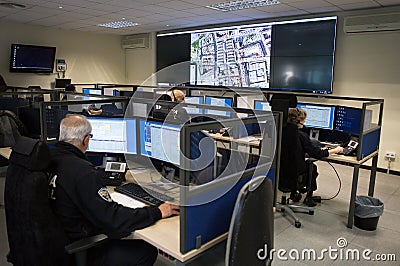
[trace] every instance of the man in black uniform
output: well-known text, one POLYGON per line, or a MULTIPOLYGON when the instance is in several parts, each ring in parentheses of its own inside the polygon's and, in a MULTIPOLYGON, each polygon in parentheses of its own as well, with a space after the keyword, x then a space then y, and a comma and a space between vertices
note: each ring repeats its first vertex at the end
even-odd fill
MULTIPOLYGON (((86 158, 85 153, 90 141, 91 125, 85 117, 80 115, 69 115, 61 121, 59 141, 54 146, 52 150, 52 178, 49 185, 53 187, 51 197, 54 201, 54 209, 71 241, 100 233, 111 235, 125 236, 135 230, 151 225, 160 219, 165 218, 178 213, 178 206, 166 203, 156 207, 152 206, 134 209, 125 207, 113 201, 107 190, 102 184, 100 173, 86 158)), ((89 250, 88 258, 91 264, 96 265, 153 265, 158 253, 156 248, 141 240, 124 240, 116 239, 89 250)))

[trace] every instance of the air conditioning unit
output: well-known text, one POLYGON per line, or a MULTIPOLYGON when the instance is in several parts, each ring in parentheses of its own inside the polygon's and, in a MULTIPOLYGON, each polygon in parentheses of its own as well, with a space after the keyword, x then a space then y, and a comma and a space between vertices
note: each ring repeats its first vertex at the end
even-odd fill
POLYGON ((127 49, 145 48, 149 48, 150 46, 150 35, 148 34, 135 34, 137 35, 132 35, 124 36, 122 40, 122 48, 127 49))
POLYGON ((344 33, 355 33, 370 32, 393 31, 400 30, 400 12, 395 13, 390 13, 370 15, 354 16, 344 17, 344 33))

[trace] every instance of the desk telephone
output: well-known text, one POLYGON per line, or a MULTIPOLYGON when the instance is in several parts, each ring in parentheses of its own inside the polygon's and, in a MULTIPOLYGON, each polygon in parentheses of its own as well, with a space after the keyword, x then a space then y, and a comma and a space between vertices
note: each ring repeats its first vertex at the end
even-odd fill
POLYGON ((125 180, 126 167, 126 163, 118 162, 107 162, 106 165, 103 176, 105 185, 118 186, 125 180))
POLYGON ((356 149, 358 145, 358 142, 354 140, 350 140, 346 147, 344 147, 343 154, 346 155, 351 155, 356 149))

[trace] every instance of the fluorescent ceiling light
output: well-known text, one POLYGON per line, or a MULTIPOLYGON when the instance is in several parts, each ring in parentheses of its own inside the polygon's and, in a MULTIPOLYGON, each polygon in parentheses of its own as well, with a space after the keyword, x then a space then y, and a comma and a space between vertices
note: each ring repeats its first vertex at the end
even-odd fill
POLYGON ((127 21, 123 20, 124 21, 119 21, 111 22, 107 23, 99 24, 96 26, 111 28, 117 29, 120 28, 130 27, 139 25, 139 23, 127 21))
POLYGON ((232 11, 250 8, 280 4, 281 3, 277 0, 235 0, 237 1, 232 1, 214 4, 206 6, 208 8, 215 9, 221 11, 232 11))

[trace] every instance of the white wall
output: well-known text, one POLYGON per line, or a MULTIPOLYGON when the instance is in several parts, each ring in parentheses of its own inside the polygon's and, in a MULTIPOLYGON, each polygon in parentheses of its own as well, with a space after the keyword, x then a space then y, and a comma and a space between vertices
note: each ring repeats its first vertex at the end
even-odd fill
POLYGON ((8 23, 0 23, 0 31, 2 35, 0 39, 0 73, 5 79, 8 85, 19 86, 39 85, 43 88, 51 88, 51 84, 57 76, 56 74, 39 74, 17 73, 10 73, 9 69, 10 51, 11 43, 17 43, 50 46, 57 47, 56 58, 65 58, 67 66, 66 78, 71 78, 73 83, 125 83, 125 52, 121 47, 121 36, 106 34, 98 34, 87 32, 55 29, 43 27, 39 27, 8 23))

